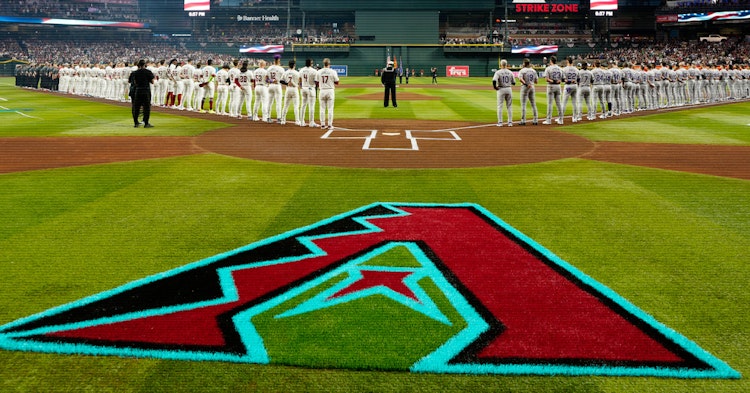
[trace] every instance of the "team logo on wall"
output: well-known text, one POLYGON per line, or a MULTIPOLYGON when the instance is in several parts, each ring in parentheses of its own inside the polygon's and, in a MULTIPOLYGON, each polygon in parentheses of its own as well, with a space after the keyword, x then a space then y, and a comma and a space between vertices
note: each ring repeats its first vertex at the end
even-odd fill
POLYGON ((738 372, 538 244, 480 206, 472 204, 445 205, 376 203, 329 219, 31 316, 0 327, 0 348, 26 351, 206 361, 219 361, 335 368, 471 374, 616 375, 698 378, 738 378, 738 372))

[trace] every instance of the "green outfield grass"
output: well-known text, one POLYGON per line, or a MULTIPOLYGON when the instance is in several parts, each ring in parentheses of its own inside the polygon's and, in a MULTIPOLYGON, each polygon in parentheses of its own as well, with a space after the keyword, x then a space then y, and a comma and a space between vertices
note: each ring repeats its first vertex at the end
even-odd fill
MULTIPOLYGON (((191 156, 6 174, 0 175, 0 208, 4 215, 0 230, 0 325, 154 274, 323 220, 374 202, 477 203, 743 374, 741 380, 687 380, 663 378, 427 375, 393 372, 330 370, 220 363, 59 355, 0 351, 0 391, 174 392, 179 391, 310 391, 333 392, 375 391, 610 392, 750 392, 746 377, 750 373, 748 293, 750 249, 750 181, 572 159, 517 166, 448 170, 390 170, 333 168, 270 163, 209 154, 191 156)), ((130 126, 128 108, 14 89, 11 79, 0 79, 0 105, 15 110, 0 112, 3 124, 0 136, 57 136, 130 135, 146 132, 130 126), (38 120, 14 113, 21 109, 38 120)), ((562 129, 595 140, 613 140, 747 145, 750 140, 746 103, 627 119, 577 124, 562 129), (724 113, 720 122, 709 113, 724 113)), ((380 109, 378 103, 346 98, 381 91, 376 78, 344 78, 337 94, 337 118, 417 118, 495 122, 493 90, 416 88, 410 91, 442 97, 440 101, 401 102, 398 111, 380 109), (372 87, 345 88, 347 84, 373 83, 372 87)), ((219 117, 199 121, 170 114, 154 113, 157 135, 194 135, 221 125, 219 117)), ((441 84, 486 86, 490 79, 441 80, 441 84)), ((316 362, 314 349, 301 355, 316 362)))

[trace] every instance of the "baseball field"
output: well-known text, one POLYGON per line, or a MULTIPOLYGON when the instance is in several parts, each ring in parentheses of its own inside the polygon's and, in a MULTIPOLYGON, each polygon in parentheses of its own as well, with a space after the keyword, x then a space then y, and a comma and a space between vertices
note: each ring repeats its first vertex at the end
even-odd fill
MULTIPOLYGON (((489 78, 441 79, 436 87, 428 78, 413 78, 399 89, 399 108, 383 108, 380 83, 375 77, 347 77, 336 91, 334 131, 273 124, 154 108, 151 129, 133 128, 129 104, 16 88, 11 78, 0 78, 0 299, 0 392, 310 391, 675 392, 699 391, 728 392, 750 391, 749 322, 750 196, 750 104, 746 101, 656 111, 561 126, 496 127, 495 95, 489 78), (292 282, 263 296, 257 313, 247 318, 263 344, 266 357, 236 357, 232 351, 205 351, 212 334, 190 319, 178 319, 159 343, 142 344, 159 326, 148 323, 185 310, 171 306, 141 306, 157 299, 183 299, 204 296, 200 289, 223 276, 208 268, 250 257, 246 271, 289 264, 287 239, 296 239, 312 251, 335 246, 335 235, 352 233, 351 223, 388 234, 385 221, 422 208, 432 213, 467 208, 536 257, 610 307, 668 349, 696 361, 685 367, 621 359, 575 363, 562 356, 546 362, 513 359, 512 367, 474 353, 473 368, 463 368, 419 369, 435 350, 488 314, 474 305, 509 307, 541 292, 565 310, 554 320, 577 319, 583 327, 604 324, 583 304, 530 271, 515 278, 536 283, 516 290, 512 280, 487 280, 480 293, 456 272, 446 273, 447 259, 423 246, 433 234, 458 243, 461 250, 479 250, 487 239, 474 226, 447 219, 427 220, 408 243, 395 236, 388 247, 363 249, 338 267, 314 269, 316 279, 291 279, 291 269, 277 275, 292 282), (349 302, 358 287, 347 280, 362 273, 425 274, 418 282, 383 280, 349 302), (137 319, 145 320, 126 337, 99 331, 137 319), (192 271, 194 278, 167 285, 162 283, 192 271)), ((480 257, 480 265, 465 267, 469 275, 488 277, 506 268, 480 257)), ((539 316, 532 325, 553 325, 549 307, 529 305, 518 314, 539 316)), ((577 347, 578 330, 561 334, 552 348, 577 347)), ((247 288, 271 284, 277 272, 264 270, 247 288)), ((539 112, 547 113, 543 86, 537 93, 539 112)), ((521 112, 515 92, 514 120, 519 121, 521 112)), ((608 343, 599 341, 581 346, 603 348, 608 343)), ((630 347, 635 357, 652 355, 630 347)))

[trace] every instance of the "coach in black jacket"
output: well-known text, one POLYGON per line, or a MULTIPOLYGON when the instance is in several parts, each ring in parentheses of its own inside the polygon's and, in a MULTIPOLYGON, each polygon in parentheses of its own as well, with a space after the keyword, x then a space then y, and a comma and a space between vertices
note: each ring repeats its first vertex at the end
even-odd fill
POLYGON ((151 96, 150 85, 153 84, 155 77, 151 71, 147 69, 145 60, 140 60, 137 64, 138 69, 130 74, 129 79, 129 83, 131 84, 132 114, 134 122, 134 127, 138 128, 139 124, 138 118, 141 106, 143 109, 143 114, 144 128, 149 128, 154 127, 149 123, 150 117, 150 106, 151 96))
POLYGON ((381 82, 385 88, 384 93, 384 107, 389 107, 389 91, 393 107, 397 107, 396 92, 396 79, 397 73, 394 69, 394 63, 391 61, 389 61, 386 68, 382 71, 381 76, 381 82))

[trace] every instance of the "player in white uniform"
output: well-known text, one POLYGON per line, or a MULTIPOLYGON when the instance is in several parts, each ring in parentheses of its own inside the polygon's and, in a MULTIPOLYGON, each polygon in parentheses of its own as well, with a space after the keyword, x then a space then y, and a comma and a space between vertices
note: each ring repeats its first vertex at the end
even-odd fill
MULTIPOLYGON (((239 68, 237 68, 237 60, 233 60, 230 64, 230 68, 228 72, 230 84, 229 89, 229 116, 235 118, 239 116, 239 111, 235 109, 235 104, 237 99, 235 97, 240 94, 240 88, 235 82, 240 72, 239 68)), ((241 106, 239 109, 241 110, 241 106)))
POLYGON ((515 84, 515 78, 513 74, 508 68, 507 60, 503 59, 500 62, 500 69, 495 72, 492 81, 493 88, 497 91, 496 96, 496 102, 497 106, 496 110, 497 116, 497 126, 499 127, 503 125, 503 106, 507 107, 507 124, 509 127, 513 125, 512 108, 512 88, 515 84))
MULTIPOLYGON (((131 100, 130 93, 130 86, 129 79, 130 75, 133 71, 133 68, 126 63, 123 63, 122 66, 120 86, 121 90, 120 97, 122 102, 128 102, 131 100)), ((149 61, 147 68, 151 67, 151 63, 149 61)), ((150 89, 153 89, 153 84, 150 84, 150 89)))
POLYGON ((289 67, 282 77, 282 84, 286 85, 283 109, 281 116, 281 124, 285 124, 289 107, 292 106, 296 125, 300 125, 300 104, 299 93, 300 77, 299 73, 296 69, 296 63, 293 59, 288 62, 289 67))
POLYGON ((301 86, 301 101, 300 116, 301 126, 305 126, 305 113, 307 108, 310 127, 317 127, 317 125, 314 121, 316 98, 316 92, 315 79, 317 72, 312 66, 313 60, 308 58, 305 63, 306 65, 300 70, 301 86))
POLYGON ((236 92, 233 96, 231 106, 232 106, 231 113, 236 115, 238 119, 242 119, 242 106, 244 101, 248 120, 252 120, 252 101, 254 92, 253 87, 255 82, 254 77, 254 72, 248 68, 248 61, 246 60, 242 62, 242 67, 235 73, 229 73, 234 75, 232 85, 236 92))
POLYGON ((154 104, 158 106, 164 106, 165 104, 167 91, 167 79, 168 69, 165 64, 165 60, 161 59, 157 67, 157 71, 155 74, 154 93, 152 96, 153 105, 154 104))
POLYGON ((189 111, 193 111, 193 105, 194 86, 193 75, 196 71, 192 59, 188 59, 186 63, 182 67, 182 78, 181 82, 183 86, 183 98, 180 102, 179 107, 189 111))
POLYGON ((212 59, 208 59, 206 65, 201 70, 202 77, 199 87, 200 87, 199 92, 198 111, 205 114, 204 105, 205 98, 208 97, 209 101, 209 109, 208 113, 215 113, 214 108, 215 81, 216 75, 216 71, 212 59))
POLYGON ((278 121, 280 122, 282 118, 281 114, 283 95, 282 91, 281 80, 285 72, 284 68, 280 64, 280 55, 274 55, 274 64, 268 67, 268 76, 269 84, 268 89, 269 99, 269 114, 275 103, 275 113, 278 121))
POLYGON ((167 79, 166 90, 166 98, 165 107, 172 107, 176 98, 175 93, 175 88, 176 88, 174 76, 177 60, 172 58, 169 63, 166 75, 167 79))
POLYGON ((224 64, 220 70, 216 74, 217 87, 216 110, 217 115, 228 115, 227 109, 227 104, 229 97, 229 85, 230 87, 229 70, 230 68, 228 64, 224 64))
POLYGON ((254 81, 255 100, 252 112, 254 122, 262 119, 263 121, 270 122, 270 110, 268 100, 268 72, 265 67, 267 63, 263 60, 260 60, 258 68, 254 72, 254 81), (261 112, 261 117, 257 116, 259 111, 261 112))
POLYGON ((117 78, 115 75, 116 68, 111 65, 112 64, 107 64, 103 71, 105 71, 102 79, 103 83, 101 84, 100 89, 99 96, 106 99, 110 100, 114 100, 116 96, 115 89, 115 81, 117 78))
POLYGON ((335 70, 330 68, 330 59, 326 58, 323 61, 323 68, 318 72, 316 82, 320 89, 319 99, 321 128, 326 129, 333 129, 335 94, 335 86, 339 84, 339 77, 335 70))

